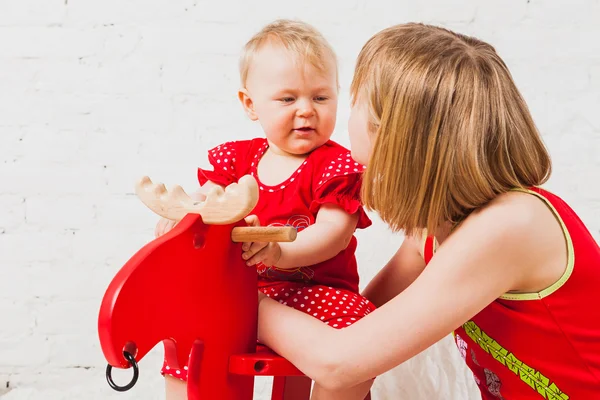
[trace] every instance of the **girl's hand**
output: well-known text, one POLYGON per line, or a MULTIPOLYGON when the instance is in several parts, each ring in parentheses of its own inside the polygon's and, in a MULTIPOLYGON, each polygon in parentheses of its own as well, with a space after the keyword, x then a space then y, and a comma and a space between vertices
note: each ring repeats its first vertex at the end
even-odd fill
MULTIPOLYGON (((281 255, 281 249, 278 243, 274 242, 269 243, 265 242, 245 242, 242 246, 243 253, 242 258, 247 261, 247 266, 252 266, 262 262, 266 266, 272 266, 279 262, 281 255)), ((256 215, 250 215, 244 219, 251 226, 260 226, 260 222, 256 215)))
POLYGON ((158 222, 155 228, 155 237, 157 238, 165 234, 174 228, 174 226, 179 222, 164 218, 161 218, 158 222))

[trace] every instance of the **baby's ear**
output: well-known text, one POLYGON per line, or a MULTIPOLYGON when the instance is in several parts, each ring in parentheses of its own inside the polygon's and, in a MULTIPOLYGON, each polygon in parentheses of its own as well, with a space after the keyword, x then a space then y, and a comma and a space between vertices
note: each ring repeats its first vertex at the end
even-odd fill
POLYGON ((246 113, 251 120, 254 121, 258 120, 258 116, 257 116, 255 111, 253 101, 249 93, 246 88, 240 88, 238 92, 238 97, 246 113))

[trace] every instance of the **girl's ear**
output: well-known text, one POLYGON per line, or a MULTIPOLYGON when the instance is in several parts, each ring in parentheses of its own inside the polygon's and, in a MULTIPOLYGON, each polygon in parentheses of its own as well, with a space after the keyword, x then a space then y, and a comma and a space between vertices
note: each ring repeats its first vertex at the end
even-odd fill
POLYGON ((249 93, 246 88, 241 88, 238 92, 238 97, 246 113, 251 120, 254 121, 258 120, 258 117, 255 112, 254 107, 253 101, 249 93))

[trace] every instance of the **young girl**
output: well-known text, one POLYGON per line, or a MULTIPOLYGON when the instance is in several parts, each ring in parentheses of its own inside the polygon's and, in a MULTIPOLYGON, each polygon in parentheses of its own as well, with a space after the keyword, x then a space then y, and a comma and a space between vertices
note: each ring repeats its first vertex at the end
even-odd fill
POLYGON ((600 249, 578 217, 560 198, 538 187, 550 176, 550 160, 530 114, 505 65, 490 44, 440 28, 411 23, 387 29, 370 38, 359 55, 352 88, 353 108, 349 127, 353 158, 367 165, 362 196, 367 207, 376 210, 392 229, 404 231, 408 236, 398 251, 369 285, 364 294, 380 308, 347 329, 337 331, 259 294, 259 339, 292 362, 332 395, 345 399, 345 391, 395 367, 453 331, 459 351, 473 374, 484 399, 600 399, 600 249))
MULTIPOLYGON (((268 25, 248 42, 241 59, 240 68, 242 88, 238 96, 250 120, 260 122, 267 138, 225 143, 209 151, 209 159, 214 171, 199 169, 198 176, 203 191, 212 185, 226 186, 249 174, 258 181, 260 191, 258 203, 248 221, 254 225, 293 226, 300 232, 293 243, 244 243, 242 256, 249 266, 257 268, 261 292, 286 306, 302 311, 321 323, 340 329, 351 325, 374 309, 370 302, 358 294, 359 281, 355 256, 357 241, 353 234, 356 228, 366 228, 371 223, 361 206, 359 198, 361 177, 364 167, 353 160, 348 150, 329 140, 335 127, 338 88, 336 59, 333 51, 321 34, 307 24, 284 20, 268 25)), ((179 370, 164 364, 163 372, 167 377, 167 398, 185 398, 186 370, 179 370)), ((156 226, 158 235, 171 228, 174 223, 163 220, 156 226)), ((319 394, 322 390, 317 384, 313 391, 315 398, 327 398, 319 394)))

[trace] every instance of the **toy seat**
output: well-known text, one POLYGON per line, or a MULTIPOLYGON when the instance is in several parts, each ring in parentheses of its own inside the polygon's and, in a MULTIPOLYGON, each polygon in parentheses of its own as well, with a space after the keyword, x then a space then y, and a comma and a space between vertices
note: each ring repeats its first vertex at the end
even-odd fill
POLYGON ((257 276, 255 268, 247 267, 241 257, 241 241, 294 241, 296 231, 292 228, 246 227, 242 219, 254 208, 259 192, 253 177, 245 177, 224 191, 217 188, 210 193, 205 202, 193 202, 179 187, 168 193, 163 185, 154 185, 147 177, 137 185, 137 194, 148 207, 162 216, 181 221, 174 229, 144 246, 118 272, 106 290, 100 310, 98 326, 100 343, 108 364, 107 377, 111 384, 110 371, 112 367, 134 368, 134 381, 124 388, 112 386, 118 390, 127 390, 135 384, 139 361, 159 342, 163 342, 167 363, 173 368, 188 369, 187 391, 189 400, 211 399, 230 400, 250 400, 253 396, 254 376, 274 376, 272 400, 308 400, 312 381, 288 361, 261 345, 257 345, 257 276))

